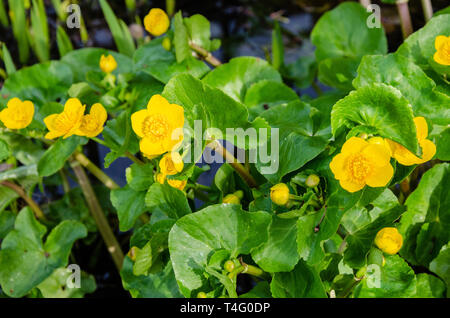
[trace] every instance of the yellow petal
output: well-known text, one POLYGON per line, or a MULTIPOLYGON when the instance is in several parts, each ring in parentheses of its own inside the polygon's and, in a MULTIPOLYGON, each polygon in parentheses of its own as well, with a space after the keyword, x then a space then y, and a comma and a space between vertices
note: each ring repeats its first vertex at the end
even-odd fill
POLYGON ((436 153, 436 148, 435 144, 431 141, 427 139, 424 139, 419 142, 419 143, 422 150, 422 157, 423 158, 419 159, 419 163, 423 163, 428 161, 432 159, 436 153))
POLYGON ((370 145, 363 149, 362 154, 366 156, 375 166, 380 167, 386 166, 389 162, 390 158, 390 152, 388 148, 386 146, 377 144, 368 144, 370 145))
POLYGON ((395 150, 393 153, 393 157, 401 164, 407 166, 417 164, 420 159, 403 146, 397 143, 395 143, 395 150))
POLYGON ((357 153, 361 151, 362 149, 368 145, 368 142, 361 138, 356 137, 352 137, 346 141, 343 146, 341 152, 344 153, 348 154, 357 153))
POLYGON ((164 149, 162 143, 154 143, 148 138, 144 137, 140 142, 140 148, 141 152, 142 152, 148 156, 159 155, 165 153, 168 149, 164 149))
POLYGON ((108 115, 106 110, 101 103, 96 103, 91 107, 90 114, 94 116, 97 120, 99 124, 103 125, 107 119, 107 117, 108 115))
POLYGON ((141 137, 141 138, 145 136, 144 132, 143 131, 143 124, 146 119, 149 115, 147 110, 145 109, 146 110, 141 110, 132 114, 131 119, 133 131, 135 132, 137 136, 141 137))
POLYGON ((444 54, 440 51, 438 51, 434 54, 433 58, 436 63, 443 65, 448 66, 450 65, 450 58, 444 54))
POLYGON ((345 167, 345 162, 347 157, 348 156, 341 153, 334 157, 330 163, 330 168, 334 175, 337 180, 345 179, 346 178, 345 167))
POLYGON ((170 123, 172 127, 178 128, 184 126, 184 111, 183 107, 180 106, 175 104, 168 104, 166 107, 161 110, 161 113, 165 115, 170 123))
POLYGON ((417 137, 419 141, 426 138, 428 135, 428 126, 426 121, 424 117, 416 117, 415 116, 414 121, 416 128, 417 133, 417 137))
POLYGON ((168 101, 162 96, 158 94, 152 96, 148 103, 147 108, 150 114, 159 113, 165 113, 165 111, 170 105, 168 101))
POLYGON ((445 35, 440 35, 436 37, 435 42, 435 48, 438 52, 441 49, 444 44, 448 41, 450 41, 450 37, 444 36, 445 35))
POLYGON ((360 183, 355 183, 348 180, 343 180, 345 179, 341 180, 340 179, 340 183, 341 187, 351 193, 356 192, 364 188, 365 184, 364 183, 358 184, 360 183))
POLYGON ((387 139, 380 137, 376 136, 378 137, 373 137, 368 140, 368 142, 372 144, 376 144, 381 145, 386 147, 388 151, 390 156, 392 156, 392 150, 390 145, 387 139))
POLYGON ((370 177, 369 176, 366 180, 367 185, 371 187, 382 187, 386 186, 393 176, 394 170, 391 164, 389 164, 383 167, 380 167, 374 170, 370 177))

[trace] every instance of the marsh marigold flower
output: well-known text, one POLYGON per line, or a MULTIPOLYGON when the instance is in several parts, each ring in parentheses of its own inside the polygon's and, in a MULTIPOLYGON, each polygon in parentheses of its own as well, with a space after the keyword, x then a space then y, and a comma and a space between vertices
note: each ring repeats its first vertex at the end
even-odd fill
POLYGON ((157 173, 156 179, 158 183, 163 184, 164 184, 166 180, 168 184, 173 187, 179 189, 177 190, 183 191, 187 183, 187 180, 181 180, 171 179, 167 179, 165 174, 161 173, 159 173, 158 175, 157 173))
POLYGON ((435 42, 435 46, 436 52, 433 57, 435 61, 436 62, 442 65, 450 66, 450 36, 448 36, 440 35, 436 37, 435 42))
POLYGON ((375 243, 379 249, 388 254, 393 255, 397 253, 401 249, 403 242, 402 236, 395 227, 385 227, 378 232, 375 238, 375 243))
POLYGON ((156 8, 152 8, 149 12, 144 18, 144 24, 145 28, 148 32, 154 36, 159 36, 163 34, 168 30, 170 23, 170 21, 168 16, 162 9, 156 8))
POLYGON ((393 175, 394 170, 390 163, 390 151, 387 146, 369 142, 363 139, 355 137, 351 137, 344 144, 339 154, 334 157, 330 164, 330 168, 333 173, 335 178, 339 180, 341 187, 350 192, 355 192, 361 190, 366 184, 371 187, 383 187, 389 182, 393 175))
POLYGON ((108 56, 102 55, 100 61, 100 67, 102 71, 109 74, 110 73, 114 71, 117 67, 117 63, 115 59, 112 55, 106 55, 108 56))
POLYGON ((90 138, 98 136, 103 130, 103 126, 107 119, 107 112, 105 109, 100 103, 97 103, 92 106, 89 114, 83 116, 80 127, 76 133, 77 135, 82 136, 88 137, 90 138))
POLYGON ((426 138, 428 135, 428 128, 427 123, 424 117, 415 117, 414 121, 416 128, 418 141, 420 146, 422 150, 422 159, 416 156, 406 148, 398 143, 390 140, 387 140, 389 144, 392 151, 392 156, 401 164, 407 166, 424 163, 432 159, 436 152, 436 147, 434 143, 426 138))
POLYGON ((131 116, 132 127, 137 136, 141 137, 140 146, 141 152, 148 156, 159 155, 171 150, 183 140, 184 110, 181 106, 174 104, 170 104, 165 98, 160 95, 154 95, 150 100, 148 104, 147 109, 136 112, 131 116))
POLYGON ((160 171, 165 175, 174 175, 182 171, 184 166, 184 164, 182 158, 178 152, 170 152, 166 154, 165 154, 159 163, 160 171))
POLYGON ((289 200, 289 189, 286 184, 282 183, 281 183, 274 185, 270 190, 270 197, 272 201, 276 204, 281 206, 286 205, 289 200))
POLYGON ((53 114, 45 118, 44 122, 50 132, 46 134, 45 138, 50 139, 57 138, 63 136, 64 140, 65 139, 75 134, 81 126, 85 109, 86 106, 82 105, 80 101, 76 98, 70 98, 65 104, 63 112, 59 114, 53 114))
POLYGON ((7 102, 7 107, 0 112, 0 119, 7 128, 12 129, 21 129, 25 128, 32 122, 34 114, 34 104, 30 101, 22 101, 18 98, 12 98, 7 102))
POLYGON ((222 202, 228 204, 240 204, 240 198, 235 194, 228 194, 223 198, 222 202))

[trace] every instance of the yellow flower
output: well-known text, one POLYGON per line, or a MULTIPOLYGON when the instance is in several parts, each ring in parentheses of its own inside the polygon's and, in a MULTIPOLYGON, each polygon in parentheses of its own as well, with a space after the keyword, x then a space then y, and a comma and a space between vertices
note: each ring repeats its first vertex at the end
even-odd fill
POLYGON ((102 55, 100 61, 100 67, 102 71, 106 73, 110 73, 114 71, 117 67, 117 63, 115 59, 112 55, 106 55, 108 56, 102 55))
POLYGON ((289 200, 289 189, 286 184, 282 183, 281 183, 274 185, 270 190, 270 197, 273 202, 278 205, 282 206, 286 204, 289 200))
POLYGON ((450 36, 438 35, 435 40, 435 44, 436 54, 435 52, 433 59, 434 57, 435 62, 440 63, 438 64, 449 66, 450 64, 450 36))
POLYGON ((161 172, 165 175, 174 175, 182 171, 184 166, 184 164, 182 158, 178 152, 171 152, 166 154, 165 154, 161 160, 160 159, 159 165, 161 172))
POLYGON ((240 204, 240 199, 237 195, 233 194, 228 194, 223 198, 222 202, 228 204, 240 204))
POLYGON ((167 179, 168 184, 173 187, 179 189, 177 190, 183 191, 187 183, 187 180, 183 180, 167 179))
POLYGON ((371 187, 383 187, 389 182, 393 175, 394 170, 390 163, 390 151, 386 146, 369 142, 360 138, 352 137, 344 143, 340 153, 334 157, 330 164, 330 168, 333 173, 335 178, 340 181, 340 185, 346 190, 350 192, 355 192, 361 190, 366 184, 371 187))
POLYGON ((80 101, 76 98, 70 98, 65 104, 63 112, 59 114, 53 114, 45 118, 44 122, 49 130, 49 133, 46 134, 45 138, 49 139, 53 139, 59 137, 64 136, 64 140, 65 139, 73 135, 77 132, 81 125, 85 109, 86 106, 82 105, 80 101))
POLYGON ((184 124, 184 111, 182 107, 178 105, 169 103, 165 98, 160 95, 154 95, 150 100, 148 104, 147 109, 136 112, 131 116, 132 127, 137 136, 142 138, 140 142, 140 150, 147 156, 159 155, 172 150, 183 141, 183 133, 182 128, 184 124))
POLYGON ((7 107, 0 112, 0 119, 7 128, 12 129, 20 129, 25 128, 32 122, 34 114, 34 104, 30 101, 22 101, 18 98, 12 98, 7 102, 7 107))
POLYGON ((98 136, 103 130, 104 123, 107 119, 107 112, 103 106, 99 103, 96 103, 91 107, 90 114, 84 115, 82 119, 81 124, 79 128, 76 133, 77 135, 82 136, 88 137, 90 138, 98 136))
POLYGON ((144 18, 144 24, 145 28, 148 32, 154 36, 159 36, 163 34, 168 30, 170 23, 169 17, 167 15, 162 9, 156 8, 154 8, 150 10, 150 11, 144 18))
POLYGON ((178 190, 183 191, 187 183, 187 180, 183 180, 169 179, 166 178, 166 175, 162 173, 158 173, 156 176, 157 183, 164 184, 167 179, 167 182, 170 186, 171 186, 178 189, 178 190))
POLYGON ((392 150, 393 156, 400 164, 407 166, 424 163, 432 159, 436 152, 436 147, 434 143, 426 138, 428 135, 428 127, 426 121, 424 117, 415 117, 414 120, 416 128, 418 141, 420 146, 422 150, 422 158, 417 157, 411 152, 403 146, 391 140, 387 140, 392 150))
POLYGON ((375 238, 375 244, 384 252, 388 254, 393 255, 397 253, 401 249, 403 242, 402 236, 395 227, 385 227, 378 232, 375 238))

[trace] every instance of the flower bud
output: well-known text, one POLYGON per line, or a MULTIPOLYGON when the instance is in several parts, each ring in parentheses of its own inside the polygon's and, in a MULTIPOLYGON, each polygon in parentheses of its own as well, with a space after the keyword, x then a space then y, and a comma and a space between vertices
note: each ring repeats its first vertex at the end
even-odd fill
POLYGON ((273 186, 270 190, 270 197, 271 199, 275 204, 283 206, 284 205, 289 201, 289 189, 286 184, 282 183, 280 183, 273 186))
POLYGON ((102 71, 109 74, 110 73, 114 71, 117 67, 117 63, 115 59, 112 55, 106 55, 108 56, 102 55, 100 60, 100 64, 99 64, 102 71))
POLYGON ((144 20, 144 24, 145 28, 148 32, 154 36, 159 36, 163 34, 168 30, 170 23, 170 21, 166 13, 161 9, 157 8, 154 8, 150 10, 150 12, 145 16, 144 20))
POLYGON ((139 249, 138 247, 134 246, 132 247, 131 248, 127 254, 128 257, 134 262, 136 260, 136 256, 139 249))
POLYGON ((171 41, 169 37, 165 37, 162 42, 162 45, 165 50, 170 51, 171 49, 171 41))
POLYGON ((200 292, 197 294, 197 298, 207 298, 207 296, 205 292, 200 292))
POLYGON ((402 236, 395 227, 385 227, 378 232, 375 238, 375 242, 376 246, 384 252, 388 254, 393 255, 397 253, 401 249, 403 242, 402 236))
POLYGON ((229 194, 224 197, 222 202, 228 204, 240 204, 240 200, 239 197, 234 194, 229 194))
POLYGON ((317 175, 313 174, 312 174, 308 176, 305 182, 305 183, 308 187, 312 188, 316 187, 320 183, 320 179, 317 175))
POLYGON ((224 269, 228 272, 232 272, 234 270, 235 266, 234 262, 231 260, 227 260, 229 261, 226 261, 224 265, 224 269))

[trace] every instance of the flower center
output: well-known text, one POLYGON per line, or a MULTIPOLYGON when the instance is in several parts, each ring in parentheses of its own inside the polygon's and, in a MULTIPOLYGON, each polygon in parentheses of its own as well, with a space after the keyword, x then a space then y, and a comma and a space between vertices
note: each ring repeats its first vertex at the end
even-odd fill
POLYGON ((372 171, 372 165, 370 161, 364 155, 360 154, 353 154, 355 155, 351 155, 348 161, 347 165, 348 173, 351 179, 361 184, 372 171))
POLYGON ((153 141, 163 140, 169 133, 169 124, 166 117, 161 114, 154 114, 147 117, 143 122, 142 130, 145 136, 153 139, 153 141))
POLYGON ((14 112, 12 116, 14 121, 18 122, 22 122, 20 123, 27 121, 27 117, 25 113, 20 111, 18 112, 14 112))

